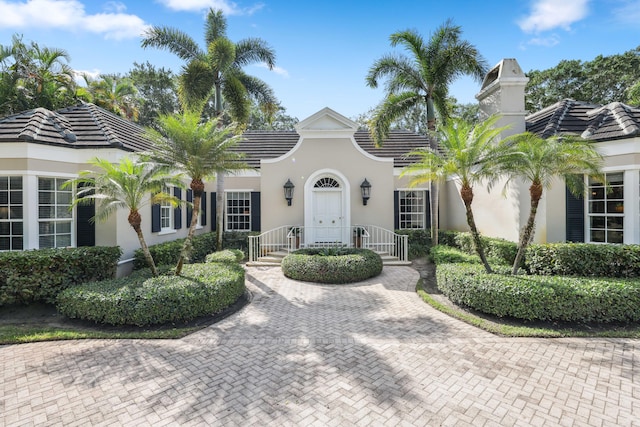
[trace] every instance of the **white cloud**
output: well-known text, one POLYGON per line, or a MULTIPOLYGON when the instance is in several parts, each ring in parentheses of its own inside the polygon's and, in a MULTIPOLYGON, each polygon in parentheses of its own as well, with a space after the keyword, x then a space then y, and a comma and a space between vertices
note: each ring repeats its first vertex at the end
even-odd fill
POLYGON ((86 75, 89 79, 97 79, 101 73, 99 69, 93 69, 92 71, 84 70, 78 70, 74 69, 73 71, 74 79, 78 84, 83 85, 85 84, 84 76, 86 75))
POLYGON ((550 35, 552 36, 544 37, 536 37, 531 39, 526 43, 529 45, 548 47, 551 47, 559 44, 560 40, 559 36, 555 34, 550 35))
POLYGON ((113 1, 106 4, 107 12, 91 15, 87 14, 82 3, 77 0, 30 0, 18 1, 0 0, 0 27, 18 29, 28 27, 53 28, 71 31, 83 30, 104 35, 108 39, 120 39, 138 37, 149 27, 142 19, 135 15, 123 13, 127 8, 122 3, 113 1))
POLYGON ((612 12, 615 19, 621 23, 637 25, 640 20, 640 2, 635 0, 631 1, 625 1, 621 1, 622 5, 614 8, 612 12))
POLYGON ((251 15, 265 6, 261 3, 256 4, 248 8, 240 8, 235 2, 227 0, 158 0, 163 4, 170 9, 178 11, 188 11, 197 12, 210 9, 208 8, 220 9, 226 15, 251 15))
MULTIPOLYGON (((283 68, 276 66, 274 66, 272 70, 270 70, 281 76, 285 78, 289 78, 289 74, 287 70, 283 68)), ((258 63, 260 64, 256 64, 256 66, 267 69, 269 69, 269 67, 264 63, 258 63)))
POLYGON ((529 33, 546 31, 558 28, 569 30, 572 24, 583 19, 587 16, 589 9, 589 0, 535 0, 532 4, 532 10, 530 15, 517 22, 522 30, 529 33))

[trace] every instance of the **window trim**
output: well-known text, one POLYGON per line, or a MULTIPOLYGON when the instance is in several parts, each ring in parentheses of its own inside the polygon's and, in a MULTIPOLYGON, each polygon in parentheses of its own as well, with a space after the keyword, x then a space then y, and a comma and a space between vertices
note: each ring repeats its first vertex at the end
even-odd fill
MULTIPOLYGON (((236 189, 231 190, 224 190, 224 202, 225 206, 224 213, 224 228, 225 232, 252 232, 252 213, 253 207, 251 201, 251 196, 252 190, 236 189), (229 195, 233 193, 240 193, 244 194, 247 198, 241 199, 248 202, 249 212, 240 214, 229 213, 229 195), (247 229, 240 229, 230 228, 230 224, 235 222, 229 220, 230 215, 241 216, 246 217, 246 221, 241 222, 246 223, 248 227, 247 229)), ((235 224, 240 224, 240 222, 236 221, 235 224)))
POLYGON ((423 230, 427 228, 427 215, 426 211, 427 201, 427 189, 421 188, 397 188, 398 218, 398 229, 405 230, 423 230), (403 212, 401 210, 401 203, 402 195, 411 192, 420 192, 422 195, 421 200, 422 202, 419 211, 403 212), (406 226, 407 221, 402 219, 402 215, 409 215, 413 218, 420 216, 421 227, 402 227, 404 221, 406 226))
POLYGON ((7 191, 7 202, 6 206, 7 212, 7 219, 0 219, 0 223, 7 223, 9 226, 9 234, 1 237, 9 239, 9 249, 0 249, 0 252, 25 250, 26 237, 25 234, 25 185, 23 175, 16 175, 9 174, 5 175, 1 175, 2 178, 7 178, 7 188, 0 188, 0 191, 7 191), (20 188, 19 190, 22 195, 20 204, 14 203, 11 202, 12 191, 13 192, 18 190, 12 188, 11 182, 13 178, 20 178, 20 188), (12 207, 18 207, 19 205, 22 209, 22 214, 20 219, 15 219, 10 215, 12 211, 12 207), (13 235, 13 228, 16 223, 22 223, 22 233, 13 235), (14 248, 13 245, 14 238, 19 238, 21 241, 21 248, 14 248))
MULTIPOLYGON (((159 213, 160 229, 157 235, 163 235, 177 233, 175 226, 174 218, 175 212, 175 208, 168 202, 159 202, 160 209, 159 213), (163 219, 168 222, 169 226, 167 227, 163 227, 163 219), (168 216, 163 214, 167 213, 168 211, 168 216)), ((166 186, 162 188, 162 192, 169 195, 173 195, 173 186, 166 186)))
POLYGON ((70 193, 71 199, 68 206, 71 206, 74 193, 74 188, 67 190, 60 190, 58 184, 58 180, 68 181, 72 178, 56 176, 36 176, 36 185, 37 211, 36 213, 37 227, 38 249, 43 249, 49 247, 42 247, 40 240, 43 235, 40 230, 40 224, 44 222, 51 222, 55 223, 54 233, 46 233, 44 236, 53 236, 54 240, 52 248, 75 247, 75 230, 76 218, 75 209, 71 209, 71 216, 67 218, 57 218, 57 212, 59 208, 58 199, 58 192, 70 193), (40 217, 40 209, 43 204, 40 203, 40 193, 45 191, 49 193, 53 193, 55 198, 53 204, 44 204, 45 206, 53 206, 55 213, 55 218, 44 218, 40 217), (40 179, 54 179, 54 190, 40 190, 40 179), (61 246, 58 245, 58 236, 69 235, 69 245, 61 246), (57 233, 58 224, 69 223, 69 233, 57 233))
POLYGON ((591 176, 586 176, 587 190, 587 197, 585 197, 586 215, 586 222, 585 227, 587 231, 588 242, 596 244, 623 244, 625 231, 625 201, 624 197, 625 185, 625 171, 612 171, 604 173, 605 179, 605 183, 608 184, 608 175, 622 175, 622 184, 614 184, 613 188, 620 188, 622 192, 622 198, 610 198, 607 193, 605 184, 598 186, 592 186, 591 180, 591 176), (618 229, 607 227, 608 218, 622 218, 622 227, 618 229), (591 203, 601 201, 604 205, 604 212, 591 212, 591 203), (622 204, 622 212, 608 212, 608 204, 611 202, 622 204), (594 241, 592 238, 592 233, 594 230, 604 232, 604 241, 594 241), (609 238, 609 232, 617 232, 621 233, 621 242, 611 242, 609 238), (604 228, 592 226, 592 218, 600 217, 604 219, 604 228), (592 198, 593 189, 604 189, 603 198, 601 199, 592 198))

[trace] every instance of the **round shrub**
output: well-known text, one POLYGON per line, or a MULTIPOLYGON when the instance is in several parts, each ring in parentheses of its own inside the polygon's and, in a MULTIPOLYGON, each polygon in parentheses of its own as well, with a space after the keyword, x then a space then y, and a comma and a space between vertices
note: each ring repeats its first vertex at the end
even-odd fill
POLYGON ((231 263, 237 263, 241 262, 244 258, 244 254, 241 250, 237 249, 228 249, 212 253, 206 256, 205 261, 208 263, 216 262, 231 263))
POLYGON ((245 282, 244 269, 237 263, 210 263, 206 264, 185 264, 182 276, 176 276, 165 270, 164 274, 157 277, 150 277, 148 270, 142 270, 124 278, 88 283, 67 289, 58 295, 57 308, 60 313, 68 317, 115 325, 131 325, 142 326, 172 322, 185 322, 201 316, 214 314, 221 311, 234 303, 245 292, 245 282))
POLYGON ((481 265, 473 264, 440 264, 436 271, 438 287, 451 301, 483 312, 501 317, 506 316, 527 320, 567 321, 572 322, 635 322, 640 320, 640 284, 637 280, 576 277, 511 275, 505 274, 505 268, 498 274, 487 274, 481 265))
POLYGON ((357 282, 379 275, 382 271, 383 265, 380 256, 371 250, 351 248, 324 248, 320 249, 301 249, 286 256, 282 262, 282 269, 285 276, 295 280, 323 283, 339 284, 357 282))

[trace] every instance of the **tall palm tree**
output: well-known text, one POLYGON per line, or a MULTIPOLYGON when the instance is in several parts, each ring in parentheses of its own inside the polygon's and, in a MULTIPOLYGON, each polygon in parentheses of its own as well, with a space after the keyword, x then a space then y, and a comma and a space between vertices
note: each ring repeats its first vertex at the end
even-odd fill
POLYGON ((520 235, 517 254, 512 269, 512 274, 517 274, 527 247, 532 240, 538 206, 543 194, 543 190, 551 187, 554 177, 564 177, 568 189, 575 195, 582 195, 584 191, 584 174, 601 175, 599 171, 602 164, 602 157, 588 141, 572 136, 560 135, 545 139, 533 133, 526 132, 512 137, 513 143, 510 154, 503 156, 497 167, 497 171, 507 176, 507 184, 516 178, 520 178, 531 183, 529 188, 530 196, 530 212, 527 222, 520 235))
POLYGON ((407 176, 411 178, 410 185, 414 186, 424 182, 442 182, 451 177, 460 184, 460 194, 465 206, 467 222, 471 232, 475 248, 487 272, 492 273, 491 268, 487 261, 483 245, 475 221, 471 205, 474 197, 473 186, 488 178, 494 178, 497 170, 493 168, 497 160, 503 155, 506 145, 497 143, 501 132, 507 129, 507 127, 494 128, 499 116, 493 116, 483 122, 473 125, 459 119, 451 119, 447 122, 438 126, 437 131, 438 149, 425 148, 408 153, 418 157, 418 161, 404 168, 400 176, 407 176))
MULTIPOLYGON (((232 120, 242 124, 247 122, 250 110, 250 99, 254 99, 259 105, 278 103, 272 90, 265 82, 242 71, 242 67, 255 63, 265 63, 270 70, 275 66, 275 53, 264 40, 257 38, 244 39, 234 43, 226 36, 227 22, 221 10, 210 9, 205 21, 205 49, 201 49, 195 41, 185 32, 169 27, 153 27, 143 36, 142 47, 154 47, 168 50, 187 62, 179 79, 179 95, 185 109, 201 111, 204 104, 213 97, 214 104, 214 114, 221 119, 223 110, 227 110, 232 120)), ((224 197, 224 174, 220 173, 217 177, 217 208, 216 212, 217 224, 217 241, 218 249, 222 249, 224 197)))
POLYGON ((92 159, 89 163, 96 170, 87 170, 79 172, 79 178, 67 182, 65 186, 77 185, 77 191, 72 206, 97 202, 95 216, 90 220, 95 221, 103 221, 120 208, 129 209, 128 222, 135 231, 149 268, 154 276, 158 274, 153 258, 145 241, 141 226, 142 218, 139 212, 142 207, 148 203, 156 203, 167 202, 177 206, 179 200, 161 190, 168 185, 181 186, 180 176, 170 174, 169 168, 149 162, 134 160, 125 157, 117 164, 113 164, 107 160, 98 158, 92 159))
MULTIPOLYGON (((367 75, 366 80, 367 85, 377 89, 379 80, 386 79, 386 97, 376 109, 370 123, 370 132, 376 144, 380 146, 388 135, 392 123, 398 118, 408 113, 421 104, 426 106, 428 128, 433 131, 436 127, 436 108, 444 122, 450 115, 450 106, 447 100, 449 84, 462 75, 469 75, 481 82, 488 69, 487 64, 473 44, 461 39, 461 27, 453 25, 452 20, 448 20, 436 30, 426 42, 416 31, 408 30, 393 33, 390 37, 392 47, 402 46, 411 54, 410 58, 402 55, 388 54, 374 62, 367 75)), ((437 245, 438 215, 438 184, 432 184, 430 194, 432 241, 437 245)))
POLYGON ((243 137, 235 133, 237 128, 233 125, 218 127, 218 118, 201 124, 201 116, 199 112, 187 111, 182 114, 162 115, 157 119, 156 129, 148 128, 147 135, 155 144, 150 156, 152 160, 183 171, 191 180, 190 187, 193 192, 193 206, 191 223, 176 269, 176 274, 180 275, 184 262, 188 259, 193 235, 198 221, 202 196, 204 189, 204 180, 213 176, 217 173, 224 173, 244 167, 241 162, 242 154, 232 150, 243 137))

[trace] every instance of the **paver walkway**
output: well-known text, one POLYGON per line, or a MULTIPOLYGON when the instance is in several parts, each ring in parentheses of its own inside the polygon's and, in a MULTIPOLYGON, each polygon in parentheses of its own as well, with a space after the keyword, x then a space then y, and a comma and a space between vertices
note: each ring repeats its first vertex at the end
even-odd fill
POLYGON ((277 267, 248 268, 248 285, 255 298, 243 311, 181 340, 74 341, 41 343, 0 347, 0 425, 129 425, 133 426, 192 425, 312 425, 323 426, 452 425, 640 426, 640 341, 619 339, 514 339, 497 337, 458 322, 424 304, 413 291, 419 274, 409 267, 386 267, 381 277, 349 286, 333 286, 295 282, 284 278, 277 267))

